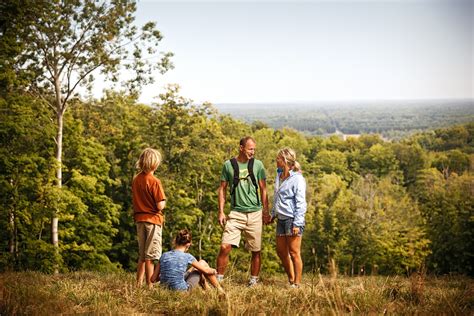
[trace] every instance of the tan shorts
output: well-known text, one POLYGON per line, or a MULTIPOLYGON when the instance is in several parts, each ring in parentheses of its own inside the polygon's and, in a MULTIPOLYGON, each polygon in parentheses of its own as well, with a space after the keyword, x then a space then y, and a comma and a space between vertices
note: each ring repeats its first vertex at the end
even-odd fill
POLYGON ((238 248, 242 232, 246 242, 244 247, 253 252, 257 252, 261 250, 262 222, 262 210, 254 212, 247 213, 232 211, 228 215, 222 239, 222 244, 229 244, 238 248))
POLYGON ((139 260, 143 261, 146 260, 159 260, 161 256, 162 250, 162 227, 159 225, 153 224, 146 222, 136 222, 139 250, 139 260))

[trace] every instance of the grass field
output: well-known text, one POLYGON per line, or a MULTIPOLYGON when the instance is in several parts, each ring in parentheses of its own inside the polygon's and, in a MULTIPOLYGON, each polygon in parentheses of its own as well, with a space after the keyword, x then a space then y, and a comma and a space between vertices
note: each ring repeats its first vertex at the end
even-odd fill
POLYGON ((90 272, 77 272, 53 276, 32 272, 0 273, 0 315, 39 315, 74 314, 120 314, 219 315, 268 315, 362 314, 443 314, 474 315, 474 279, 456 276, 426 277, 414 276, 410 278, 395 276, 335 277, 305 274, 301 288, 291 290, 287 285, 284 275, 268 276, 262 275, 260 284, 254 288, 246 288, 247 276, 243 273, 231 274, 223 283, 227 293, 226 297, 219 297, 215 290, 205 292, 199 289, 186 293, 178 293, 156 286, 151 290, 136 287, 133 273, 109 274, 90 272))

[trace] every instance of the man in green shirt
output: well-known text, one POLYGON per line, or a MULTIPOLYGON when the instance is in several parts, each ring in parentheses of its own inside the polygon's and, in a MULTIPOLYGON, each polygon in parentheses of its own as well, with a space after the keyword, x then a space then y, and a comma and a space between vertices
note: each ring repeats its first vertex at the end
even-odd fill
POLYGON ((246 248, 252 252, 251 267, 251 274, 249 286, 253 286, 257 284, 261 263, 260 255, 261 247, 262 221, 266 224, 270 222, 271 218, 268 209, 268 200, 266 190, 266 180, 265 169, 261 161, 254 159, 256 144, 255 140, 251 137, 245 137, 240 140, 239 155, 235 158, 226 161, 223 167, 221 177, 221 182, 218 192, 218 219, 219 223, 224 229, 219 253, 217 259, 217 279, 221 281, 227 266, 231 249, 239 246, 241 234, 243 233, 246 240, 246 248), (226 195, 226 191, 230 182, 231 188, 231 211, 226 218, 224 210, 226 195), (234 171, 237 167, 239 171, 238 177, 234 177, 234 171), (251 168, 253 172, 249 173, 249 165, 251 168))

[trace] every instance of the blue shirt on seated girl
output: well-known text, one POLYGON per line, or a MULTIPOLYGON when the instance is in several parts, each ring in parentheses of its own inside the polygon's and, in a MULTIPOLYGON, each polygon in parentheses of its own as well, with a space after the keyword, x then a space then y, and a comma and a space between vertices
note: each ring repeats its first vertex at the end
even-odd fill
POLYGON ((152 282, 160 281, 161 284, 173 290, 185 291, 190 290, 200 284, 204 289, 208 289, 207 280, 222 293, 225 293, 217 280, 216 275, 216 269, 210 268, 206 261, 198 260, 192 255, 186 252, 191 245, 192 237, 190 232, 185 229, 179 231, 175 239, 175 246, 173 250, 163 253, 158 264, 157 262, 152 278, 152 282), (187 270, 189 265, 192 265, 191 269, 187 270))

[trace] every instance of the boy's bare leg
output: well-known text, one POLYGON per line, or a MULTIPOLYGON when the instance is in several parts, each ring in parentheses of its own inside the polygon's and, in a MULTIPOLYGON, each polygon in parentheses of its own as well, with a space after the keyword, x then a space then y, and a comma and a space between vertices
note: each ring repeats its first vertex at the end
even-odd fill
POLYGON ((145 260, 145 267, 146 281, 148 288, 152 288, 153 284, 152 283, 152 278, 154 270, 154 265, 152 260, 145 260))
POLYGON ((153 272, 153 273, 151 277, 151 281, 152 283, 156 283, 159 277, 159 269, 157 269, 154 265, 153 272))
POLYGON ((143 285, 143 281, 145 274, 145 261, 143 260, 139 260, 137 264, 137 283, 136 283, 138 287, 141 287, 143 285))

